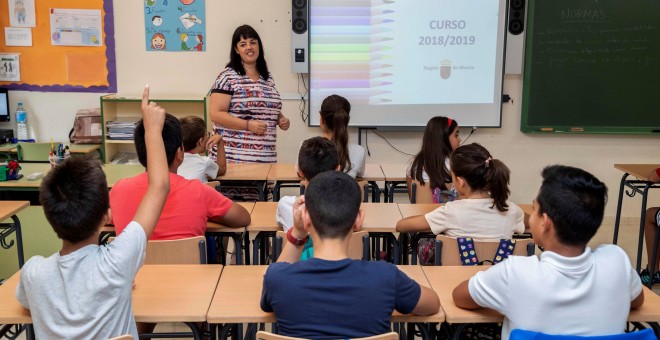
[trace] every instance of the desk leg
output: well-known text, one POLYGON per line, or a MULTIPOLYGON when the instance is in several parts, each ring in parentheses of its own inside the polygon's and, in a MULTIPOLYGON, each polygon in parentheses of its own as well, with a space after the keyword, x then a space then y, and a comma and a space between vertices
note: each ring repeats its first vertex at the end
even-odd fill
POLYGON ((242 253, 242 241, 240 236, 236 233, 229 233, 229 236, 233 239, 235 247, 236 259, 236 263, 237 265, 241 265, 243 264, 242 253))
POLYGON ((273 202, 278 202, 280 198, 280 187, 282 183, 279 181, 275 181, 275 183, 273 187, 273 202))
POLYGON ((22 238, 22 233, 20 221, 16 215, 14 215, 11 217, 14 223, 15 232, 16 234, 17 252, 18 258, 19 268, 22 268, 24 261, 23 243, 22 238))
POLYGON ((638 244, 637 261, 636 270, 638 274, 640 272, 642 256, 643 248, 644 237, 645 217, 646 210, 647 206, 647 202, 648 192, 652 184, 650 181, 644 187, 642 194, 642 201, 640 217, 640 224, 638 244))
POLYGON ((622 177, 620 182, 618 199, 617 208, 615 219, 614 233, 613 238, 613 244, 617 244, 618 239, 618 235, 622 206, 622 202, 624 191, 624 187, 626 182, 626 178, 630 175, 626 172, 622 177))
POLYGON ((247 230, 244 235, 244 245, 245 265, 250 265, 250 240, 249 233, 247 230))
POLYGON ((26 336, 27 340, 35 340, 35 336, 34 329, 32 324, 27 324, 26 327, 26 336))

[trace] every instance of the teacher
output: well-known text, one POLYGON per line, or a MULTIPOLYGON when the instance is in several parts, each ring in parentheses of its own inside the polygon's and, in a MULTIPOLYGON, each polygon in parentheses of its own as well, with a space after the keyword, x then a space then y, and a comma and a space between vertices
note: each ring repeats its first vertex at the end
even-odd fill
MULTIPOLYGON (((225 68, 218 76, 211 90, 210 105, 210 114, 215 133, 222 135, 228 163, 273 163, 277 161, 276 142, 277 126, 286 131, 291 123, 281 112, 282 105, 280 96, 267 66, 263 44, 257 32, 250 25, 241 25, 234 31, 231 44, 230 59, 225 68)), ((216 150, 212 150, 211 157, 215 158, 216 150)))

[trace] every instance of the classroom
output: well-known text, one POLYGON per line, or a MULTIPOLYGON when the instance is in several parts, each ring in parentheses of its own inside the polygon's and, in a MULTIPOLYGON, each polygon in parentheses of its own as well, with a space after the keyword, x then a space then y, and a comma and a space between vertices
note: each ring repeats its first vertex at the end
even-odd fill
MULTIPOLYGON (((113 3, 114 47, 116 70, 116 93, 120 96, 140 98, 145 84, 150 84, 150 98, 205 98, 229 59, 232 33, 236 27, 245 24, 252 26, 259 34, 267 52, 266 61, 282 100, 282 112, 291 122, 287 131, 277 129, 277 164, 295 164, 302 141, 322 134, 318 126, 310 126, 301 117, 301 78, 309 84, 309 75, 292 72, 291 29, 293 8, 290 0, 244 0, 240 1, 204 0, 206 14, 204 52, 183 52, 151 51, 145 49, 145 1, 104 1, 113 3)), ((511 170, 509 200, 518 204, 532 204, 541 184, 541 172, 547 165, 560 164, 587 170, 608 187, 603 223, 589 246, 612 243, 622 172, 614 164, 660 164, 660 134, 522 133, 524 74, 503 74, 502 93, 510 95, 510 101, 501 104, 501 127, 479 127, 470 135, 468 143, 479 143, 511 170)), ((58 92, 10 90, 8 99, 13 118, 8 122, 0 122, 0 129, 17 130, 13 112, 20 101, 26 107, 32 136, 37 142, 64 141, 67 145, 77 110, 100 107, 100 98, 110 92, 58 92)), ((397 165, 404 170, 411 157, 420 150, 423 131, 423 126, 416 129, 361 130, 349 128, 350 142, 358 144, 358 138, 366 150, 365 159, 367 165, 397 165)), ((42 207, 31 205, 17 214, 23 229, 23 249, 25 260, 35 255, 48 256, 60 250, 61 244, 46 219, 42 207)), ((637 251, 640 216, 640 199, 624 197, 621 212, 621 228, 619 232, 619 244, 627 254, 633 266, 639 261, 646 265, 646 251, 638 261, 637 251)), ((0 279, 7 279, 19 271, 16 261, 16 246, 8 249, 0 248, 0 279)), ((243 322, 272 323, 274 317, 256 307, 254 319, 243 322)), ((660 206, 660 190, 649 190, 647 197, 648 207, 660 206)), ((396 193, 393 205, 411 203, 405 193, 396 193)), ((196 289, 212 297, 216 286, 190 288, 193 296, 196 289)), ((472 126, 462 126, 459 119, 460 135, 464 141, 472 126)), ((405 272, 410 276, 420 275, 430 280, 431 275, 420 270, 405 272)), ((282 195, 296 195, 299 188, 283 188, 282 195)), ((261 279, 266 269, 262 268, 248 275, 261 279)), ((250 299, 249 293, 236 288, 232 294, 245 294, 244 299, 250 299)), ((10 0, 0 0, 3 16, 10 0)), ((28 54, 39 46, 21 48, 21 53, 28 54)), ((213 323, 231 323, 221 315, 213 323)), ((655 106, 655 100, 649 97, 644 105, 655 106)), ((227 266, 218 277, 223 277, 232 266, 227 266)), ((168 103, 164 101, 157 104, 168 110, 168 103)), ((6 52, 5 44, 0 44, 0 54, 6 52)), ((451 116, 451 112, 437 112, 437 115, 451 116)), ((435 322, 420 319, 409 322, 435 322)), ((245 257, 252 260, 252 254, 244 253, 245 257)), ((0 88, 10 83, 0 81, 0 88)), ((204 320, 183 320, 187 322, 208 321, 204 320)), ((173 279, 171 285, 176 285, 179 279, 173 279)), ((660 313, 658 319, 637 321, 660 321, 660 313)), ((377 182, 383 188, 383 179, 377 182)), ((317 111, 308 114, 318 116, 317 111)))

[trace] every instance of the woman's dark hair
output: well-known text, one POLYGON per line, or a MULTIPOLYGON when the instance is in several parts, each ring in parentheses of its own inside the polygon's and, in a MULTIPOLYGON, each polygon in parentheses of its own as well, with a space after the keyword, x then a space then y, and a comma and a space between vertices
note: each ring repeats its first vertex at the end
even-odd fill
POLYGON ((510 193, 509 187, 510 169, 502 162, 493 158, 486 148, 476 143, 461 146, 452 153, 450 162, 451 170, 456 177, 461 177, 465 179, 472 190, 481 190, 488 191, 491 197, 494 201, 493 205, 498 210, 503 212, 508 210, 508 205, 506 202, 510 193))
POLYGON ((235 50, 239 41, 242 39, 256 39, 259 46, 259 54, 257 58, 256 65, 258 71, 261 77, 268 80, 269 73, 265 57, 265 52, 263 44, 258 33, 250 25, 244 25, 237 27, 233 34, 230 52, 230 60, 225 67, 230 67, 235 70, 239 75, 246 75, 240 55, 235 50))
POLYGON ((322 103, 320 111, 320 115, 327 129, 331 132, 332 140, 336 145, 339 157, 340 170, 344 172, 350 171, 352 167, 349 156, 348 141, 348 126, 350 119, 349 114, 352 107, 349 102, 345 97, 334 94, 325 98, 322 103))
POLYGON ((448 137, 459 127, 455 120, 440 116, 437 116, 430 119, 427 124, 424 132, 422 146, 420 151, 413 160, 408 176, 424 185, 424 180, 422 174, 426 170, 430 180, 430 187, 433 188, 439 187, 445 190, 445 183, 451 182, 451 175, 446 166, 446 161, 452 153, 452 148, 448 137))

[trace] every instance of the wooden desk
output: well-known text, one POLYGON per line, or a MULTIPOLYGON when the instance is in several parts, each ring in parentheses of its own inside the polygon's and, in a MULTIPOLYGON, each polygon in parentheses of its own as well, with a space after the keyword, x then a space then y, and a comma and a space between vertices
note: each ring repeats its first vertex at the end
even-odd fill
MULTIPOLYGON (((267 266, 230 266, 224 268, 220 281, 207 315, 207 322, 213 324, 224 324, 223 335, 235 324, 248 323, 275 323, 276 319, 274 314, 262 311, 260 307, 263 279, 267 266)), ((397 312, 392 313, 392 322, 442 322, 445 318, 442 310, 436 314, 428 316, 403 315, 397 312)), ((420 267, 412 266, 399 266, 402 271, 422 285, 430 286, 420 267)))
POLYGON ((385 177, 379 164, 370 164, 365 164, 365 168, 363 176, 355 179, 358 181, 366 181, 370 184, 372 191, 372 202, 379 202, 380 198, 381 190, 376 181, 385 181, 385 177))
MULTIPOLYGON (((470 278, 477 272, 488 269, 488 267, 478 266, 424 266, 422 269, 431 285, 433 289, 438 295, 448 323, 481 323, 500 322, 503 320, 503 316, 494 310, 483 308, 472 310, 461 309, 454 304, 452 293, 454 288, 460 283, 470 278)), ((627 321, 636 322, 656 322, 660 321, 660 297, 646 287, 643 287, 644 295, 644 304, 639 308, 631 311, 627 321)))
POLYGON ((403 219, 404 218, 420 215, 424 215, 444 205, 443 203, 437 204, 432 203, 428 204, 416 203, 418 204, 397 204, 403 219))
POLYGON ((266 188, 267 178, 272 164, 268 163, 228 163, 226 173, 222 176, 217 177, 216 179, 221 181, 221 184, 227 184, 224 182, 233 181, 244 182, 248 186, 254 186, 258 191, 260 201, 266 201, 268 198, 266 188))
MULTIPOLYGON (((365 213, 365 217, 363 222, 362 229, 368 231, 370 238, 378 238, 382 237, 388 239, 392 246, 392 259, 394 264, 399 264, 401 250, 398 241, 394 234, 396 231, 396 222, 401 219, 401 214, 395 203, 362 203, 361 207, 365 213)), ((380 241, 375 242, 375 249, 371 249, 371 253, 380 254, 380 241)))
POLYGON ((0 245, 5 249, 9 249, 14 243, 14 241, 7 242, 6 238, 15 232, 17 253, 19 268, 22 268, 24 261, 24 257, 22 235, 21 224, 19 219, 16 214, 26 208, 31 204, 27 201, 1 201, 0 207, 0 245), (13 223, 1 223, 7 219, 12 218, 13 223))
POLYGON ((30 311, 22 307, 22 306, 17 300, 15 294, 20 278, 20 271, 18 271, 2 285, 0 287, 0 324, 31 324, 32 322, 30 311))
POLYGON ((636 267, 636 271, 639 272, 641 267, 641 262, 643 247, 645 215, 647 205, 648 191, 652 188, 660 188, 660 183, 654 183, 649 181, 648 175, 655 169, 660 167, 660 164, 614 164, 614 167, 624 173, 620 182, 613 239, 613 243, 617 244, 620 221, 623 199, 623 195, 626 187, 631 190, 626 192, 627 197, 634 197, 637 193, 641 194, 642 202, 640 214, 640 223, 637 258, 636 267), (627 179, 631 175, 638 179, 627 179))
MULTIPOLYGON (((100 149, 101 145, 99 144, 69 144, 69 149, 71 153, 86 154, 100 149)), ((11 153, 17 153, 17 148, 18 144, 13 144, 10 143, 6 144, 0 144, 0 152, 11 153)))
POLYGON ((386 179, 385 184, 385 196, 391 204, 393 200, 394 189, 401 184, 406 184, 406 164, 381 164, 382 171, 386 179))
MULTIPOLYGON (((243 259, 244 251, 242 245, 242 240, 243 234, 245 234, 247 229, 246 227, 238 228, 229 227, 212 221, 207 221, 206 236, 227 236, 232 238, 236 255, 236 264, 244 264, 243 259)), ((251 213, 254 207, 255 202, 234 202, 234 204, 238 204, 242 206, 250 213, 251 213)), ((248 258, 249 247, 246 247, 245 258, 248 258)), ((246 239, 249 239, 248 235, 245 235, 246 239)), ((246 242, 249 246, 249 241, 246 242)), ((223 254, 223 259, 226 259, 223 254)))
POLYGON ((279 201, 280 195, 280 191, 281 187, 297 187, 302 179, 298 174, 295 169, 295 164, 277 163, 272 165, 268 174, 267 179, 275 182, 273 189, 273 201, 279 201))
MULTIPOLYGON (((278 225, 276 221, 277 202, 256 202, 251 215, 251 223, 247 228, 247 232, 258 232, 253 242, 253 264, 266 264, 267 251, 261 252, 260 249, 267 249, 267 244, 265 241, 271 237, 274 243, 275 237, 277 231, 282 230, 278 225)), ((249 236, 246 234, 246 258, 249 251, 249 236)))

